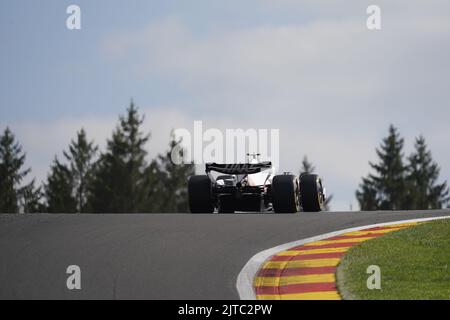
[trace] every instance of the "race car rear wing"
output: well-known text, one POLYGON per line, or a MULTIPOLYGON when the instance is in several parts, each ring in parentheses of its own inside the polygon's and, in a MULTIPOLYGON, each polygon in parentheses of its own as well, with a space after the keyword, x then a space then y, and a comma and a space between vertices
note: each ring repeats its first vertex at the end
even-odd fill
POLYGON ((205 170, 207 174, 212 171, 213 171, 225 174, 251 174, 260 172, 264 170, 270 169, 272 167, 272 163, 269 161, 258 163, 247 163, 231 164, 227 164, 207 163, 205 170))

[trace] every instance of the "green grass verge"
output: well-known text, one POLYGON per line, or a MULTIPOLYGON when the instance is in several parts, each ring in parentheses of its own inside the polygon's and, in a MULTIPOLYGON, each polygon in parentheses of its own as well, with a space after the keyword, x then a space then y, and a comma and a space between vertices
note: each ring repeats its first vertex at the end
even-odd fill
POLYGON ((360 245, 353 247, 346 253, 337 270, 337 281, 338 289, 344 299, 439 299, 450 299, 450 219, 446 219, 429 222, 390 233, 377 238, 364 242, 360 245), (369 265, 378 265, 381 270, 381 289, 368 290, 367 285, 367 280, 370 275, 366 272, 369 265))

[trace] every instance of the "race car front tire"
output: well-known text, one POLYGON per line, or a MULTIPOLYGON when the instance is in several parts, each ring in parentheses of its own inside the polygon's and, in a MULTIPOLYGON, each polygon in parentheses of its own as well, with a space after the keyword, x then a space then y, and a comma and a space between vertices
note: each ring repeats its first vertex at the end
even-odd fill
POLYGON ((194 175, 189 178, 188 183, 188 192, 189 208, 191 213, 213 213, 214 207, 212 200, 212 183, 208 176, 204 175, 194 175))
POLYGON ((276 213, 295 213, 299 211, 299 185, 298 178, 293 175, 288 174, 284 175, 278 175, 273 178, 272 183, 271 189, 272 197, 272 202, 273 208, 276 213))

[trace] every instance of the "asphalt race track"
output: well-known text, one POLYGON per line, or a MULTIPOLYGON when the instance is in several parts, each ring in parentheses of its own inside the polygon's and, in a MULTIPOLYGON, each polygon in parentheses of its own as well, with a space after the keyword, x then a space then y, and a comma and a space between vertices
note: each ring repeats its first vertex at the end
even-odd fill
POLYGON ((450 215, 450 210, 435 211, 393 212, 358 212, 279 214, 233 214, 225 215, 157 214, 127 214, 109 215, 101 214, 79 215, 8 215, 0 214, 0 299, 206 299, 237 299, 238 295, 235 286, 237 275, 249 259, 258 252, 277 245, 341 229, 377 223, 426 217, 450 215), (66 268, 70 265, 78 265, 81 269, 81 290, 68 290, 66 286, 66 268))

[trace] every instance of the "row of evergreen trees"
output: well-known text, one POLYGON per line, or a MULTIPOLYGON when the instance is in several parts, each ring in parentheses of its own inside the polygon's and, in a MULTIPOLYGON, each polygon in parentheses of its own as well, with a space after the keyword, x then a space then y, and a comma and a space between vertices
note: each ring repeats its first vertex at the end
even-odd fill
POLYGON ((448 188, 446 182, 438 183, 440 169, 434 161, 423 136, 416 137, 414 151, 404 160, 404 140, 395 127, 391 124, 388 136, 383 140, 376 152, 379 159, 378 163, 370 163, 373 172, 363 179, 356 194, 361 210, 394 210, 439 209, 445 207, 450 200, 448 188))
MULTIPOLYGON (((179 141, 172 136, 167 151, 148 162, 146 148, 150 135, 141 131, 143 120, 132 102, 125 116, 120 116, 118 124, 107 142, 106 150, 100 153, 98 147, 88 139, 85 130, 81 129, 70 143, 68 150, 64 151, 62 161, 57 156, 52 162, 48 176, 42 186, 37 186, 34 179, 25 185, 23 181, 30 172, 30 169, 23 169, 25 162, 25 154, 8 127, 0 137, 0 213, 24 212, 75 213, 96 212, 100 213, 143 212, 186 212, 188 207, 186 183, 188 176, 195 174, 195 168, 193 164, 175 165, 171 160, 171 155, 179 141)), ((376 151, 379 158, 379 163, 369 163, 374 172, 363 178, 356 194, 361 210, 439 209, 445 206, 450 200, 447 183, 438 183, 439 175, 439 167, 433 160, 422 135, 416 139, 415 150, 405 161, 403 152, 404 142, 395 127, 391 126, 388 135, 376 151)), ((304 157, 300 172, 314 172, 314 166, 304 157)), ((326 205, 328 209, 332 197, 330 194, 326 205)))
POLYGON ((172 135, 168 151, 147 163, 146 145, 151 135, 142 133, 141 128, 144 119, 140 115, 132 102, 125 116, 120 116, 118 124, 107 143, 106 150, 100 154, 97 146, 87 138, 85 130, 81 129, 70 143, 68 150, 63 152, 63 159, 54 158, 47 179, 43 186, 36 187, 34 180, 22 187, 22 182, 31 169, 22 170, 25 160, 25 155, 8 127, 0 137, 0 212, 5 213, 23 212, 76 213, 96 212, 100 213, 141 212, 186 212, 187 206, 186 182, 188 176, 196 172, 193 164, 175 165, 171 160, 172 150, 178 143, 172 135))

